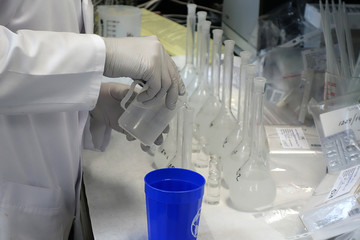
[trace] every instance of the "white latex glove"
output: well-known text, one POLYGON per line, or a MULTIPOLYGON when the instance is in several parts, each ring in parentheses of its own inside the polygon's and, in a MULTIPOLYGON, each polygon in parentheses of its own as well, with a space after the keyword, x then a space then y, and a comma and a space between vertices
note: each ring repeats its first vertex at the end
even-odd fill
POLYGON ((166 94, 165 102, 167 107, 170 109, 174 109, 179 95, 185 95, 185 87, 175 64, 160 42, 157 37, 153 36, 148 37, 136 37, 114 38, 103 38, 106 46, 106 59, 105 63, 104 76, 111 77, 129 77, 135 80, 141 80, 147 83, 149 86, 148 90, 143 92, 138 95, 137 99, 145 104, 150 103, 162 98, 166 94))
MULTIPOLYGON (((90 116, 97 121, 102 123, 108 126, 117 131, 126 135, 127 140, 131 141, 136 139, 130 135, 119 126, 118 121, 124 110, 120 105, 121 100, 125 97, 129 89, 129 86, 124 84, 112 82, 101 83, 101 86, 99 96, 95 108, 90 112, 90 116)), ((154 143, 157 145, 161 145, 163 141, 163 137, 161 134, 154 143)), ((132 96, 128 102, 130 103, 135 97, 136 93, 134 92, 132 96)), ((141 147, 144 151, 148 150, 148 147, 142 145, 141 147)), ((165 130, 168 131, 168 129, 165 130)))

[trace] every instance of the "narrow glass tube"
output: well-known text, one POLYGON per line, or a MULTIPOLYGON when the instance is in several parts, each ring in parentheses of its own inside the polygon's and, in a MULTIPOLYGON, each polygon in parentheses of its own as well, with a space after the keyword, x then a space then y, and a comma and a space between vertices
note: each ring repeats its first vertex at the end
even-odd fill
POLYGON ((192 144, 193 132, 193 128, 194 110, 186 104, 184 105, 183 114, 183 126, 182 147, 182 168, 184 168, 192 170, 194 169, 194 167, 192 163, 192 144))
POLYGON ((238 97, 238 109, 237 116, 238 122, 242 129, 243 126, 244 116, 245 96, 247 90, 246 87, 246 67, 250 62, 251 56, 252 56, 250 52, 248 51, 241 51, 240 54, 241 63, 240 70, 239 88, 238 97))
POLYGON ((170 168, 180 168, 182 165, 182 157, 183 135, 184 115, 184 106, 181 106, 177 113, 177 117, 176 136, 176 151, 175 155, 169 162, 167 167, 170 168))
POLYGON ((196 4, 192 4, 190 2, 187 6, 188 13, 187 16, 186 40, 186 54, 185 65, 180 72, 180 74, 184 82, 185 86, 187 86, 194 79, 196 75, 196 71, 194 63, 194 47, 195 33, 196 17, 195 13, 196 9, 196 4))
POLYGON ((222 42, 223 30, 219 29, 215 29, 212 31, 213 35, 212 56, 212 60, 211 65, 212 63, 211 74, 211 78, 213 89, 213 95, 219 99, 220 99, 219 91, 220 83, 221 62, 222 48, 222 42))
POLYGON ((201 31, 201 23, 205 21, 206 21, 207 13, 206 11, 201 11, 197 12, 197 28, 196 48, 196 60, 195 64, 196 68, 199 68, 200 62, 200 55, 201 43, 200 39, 201 31))
POLYGON ((176 140, 176 153, 174 157, 168 163, 167 167, 171 168, 173 167, 180 168, 184 168, 194 170, 192 162, 192 143, 193 121, 193 108, 189 107, 187 103, 183 103, 185 104, 179 108, 177 115, 176 140))

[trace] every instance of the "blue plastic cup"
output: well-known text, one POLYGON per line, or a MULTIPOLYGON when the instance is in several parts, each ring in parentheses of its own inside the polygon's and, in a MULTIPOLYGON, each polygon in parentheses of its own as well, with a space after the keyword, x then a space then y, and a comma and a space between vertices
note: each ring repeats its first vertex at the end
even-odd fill
POLYGON ((145 177, 146 210, 147 212, 148 239, 151 240, 193 240, 197 239, 198 230, 201 210, 202 199, 204 192, 205 178, 201 175, 191 170, 176 168, 165 168, 149 172, 145 177))

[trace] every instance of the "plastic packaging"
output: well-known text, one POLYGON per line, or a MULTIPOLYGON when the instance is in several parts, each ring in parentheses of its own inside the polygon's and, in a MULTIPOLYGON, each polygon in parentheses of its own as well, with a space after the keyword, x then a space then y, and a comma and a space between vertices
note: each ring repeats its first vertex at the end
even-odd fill
POLYGON ((360 198, 360 165, 355 166, 337 173, 327 174, 305 206, 304 207, 300 214, 300 218, 314 239, 327 239, 357 229, 360 223, 360 206, 359 202, 360 198))
POLYGON ((328 172, 332 172, 341 170, 360 163, 360 149, 359 145, 360 137, 360 117, 359 91, 345 96, 344 96, 331 99, 318 103, 313 99, 309 102, 309 111, 312 115, 315 122, 315 125, 320 137, 323 151, 327 164, 328 172))

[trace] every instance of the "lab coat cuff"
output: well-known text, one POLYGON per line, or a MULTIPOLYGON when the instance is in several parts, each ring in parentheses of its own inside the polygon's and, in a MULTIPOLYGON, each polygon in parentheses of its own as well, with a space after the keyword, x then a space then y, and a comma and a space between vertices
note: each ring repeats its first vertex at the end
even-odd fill
POLYGON ((85 125, 84 138, 84 143, 83 145, 85 149, 93 150, 98 151, 105 151, 105 150, 109 143, 112 129, 109 127, 101 123, 90 117, 90 114, 85 125))

